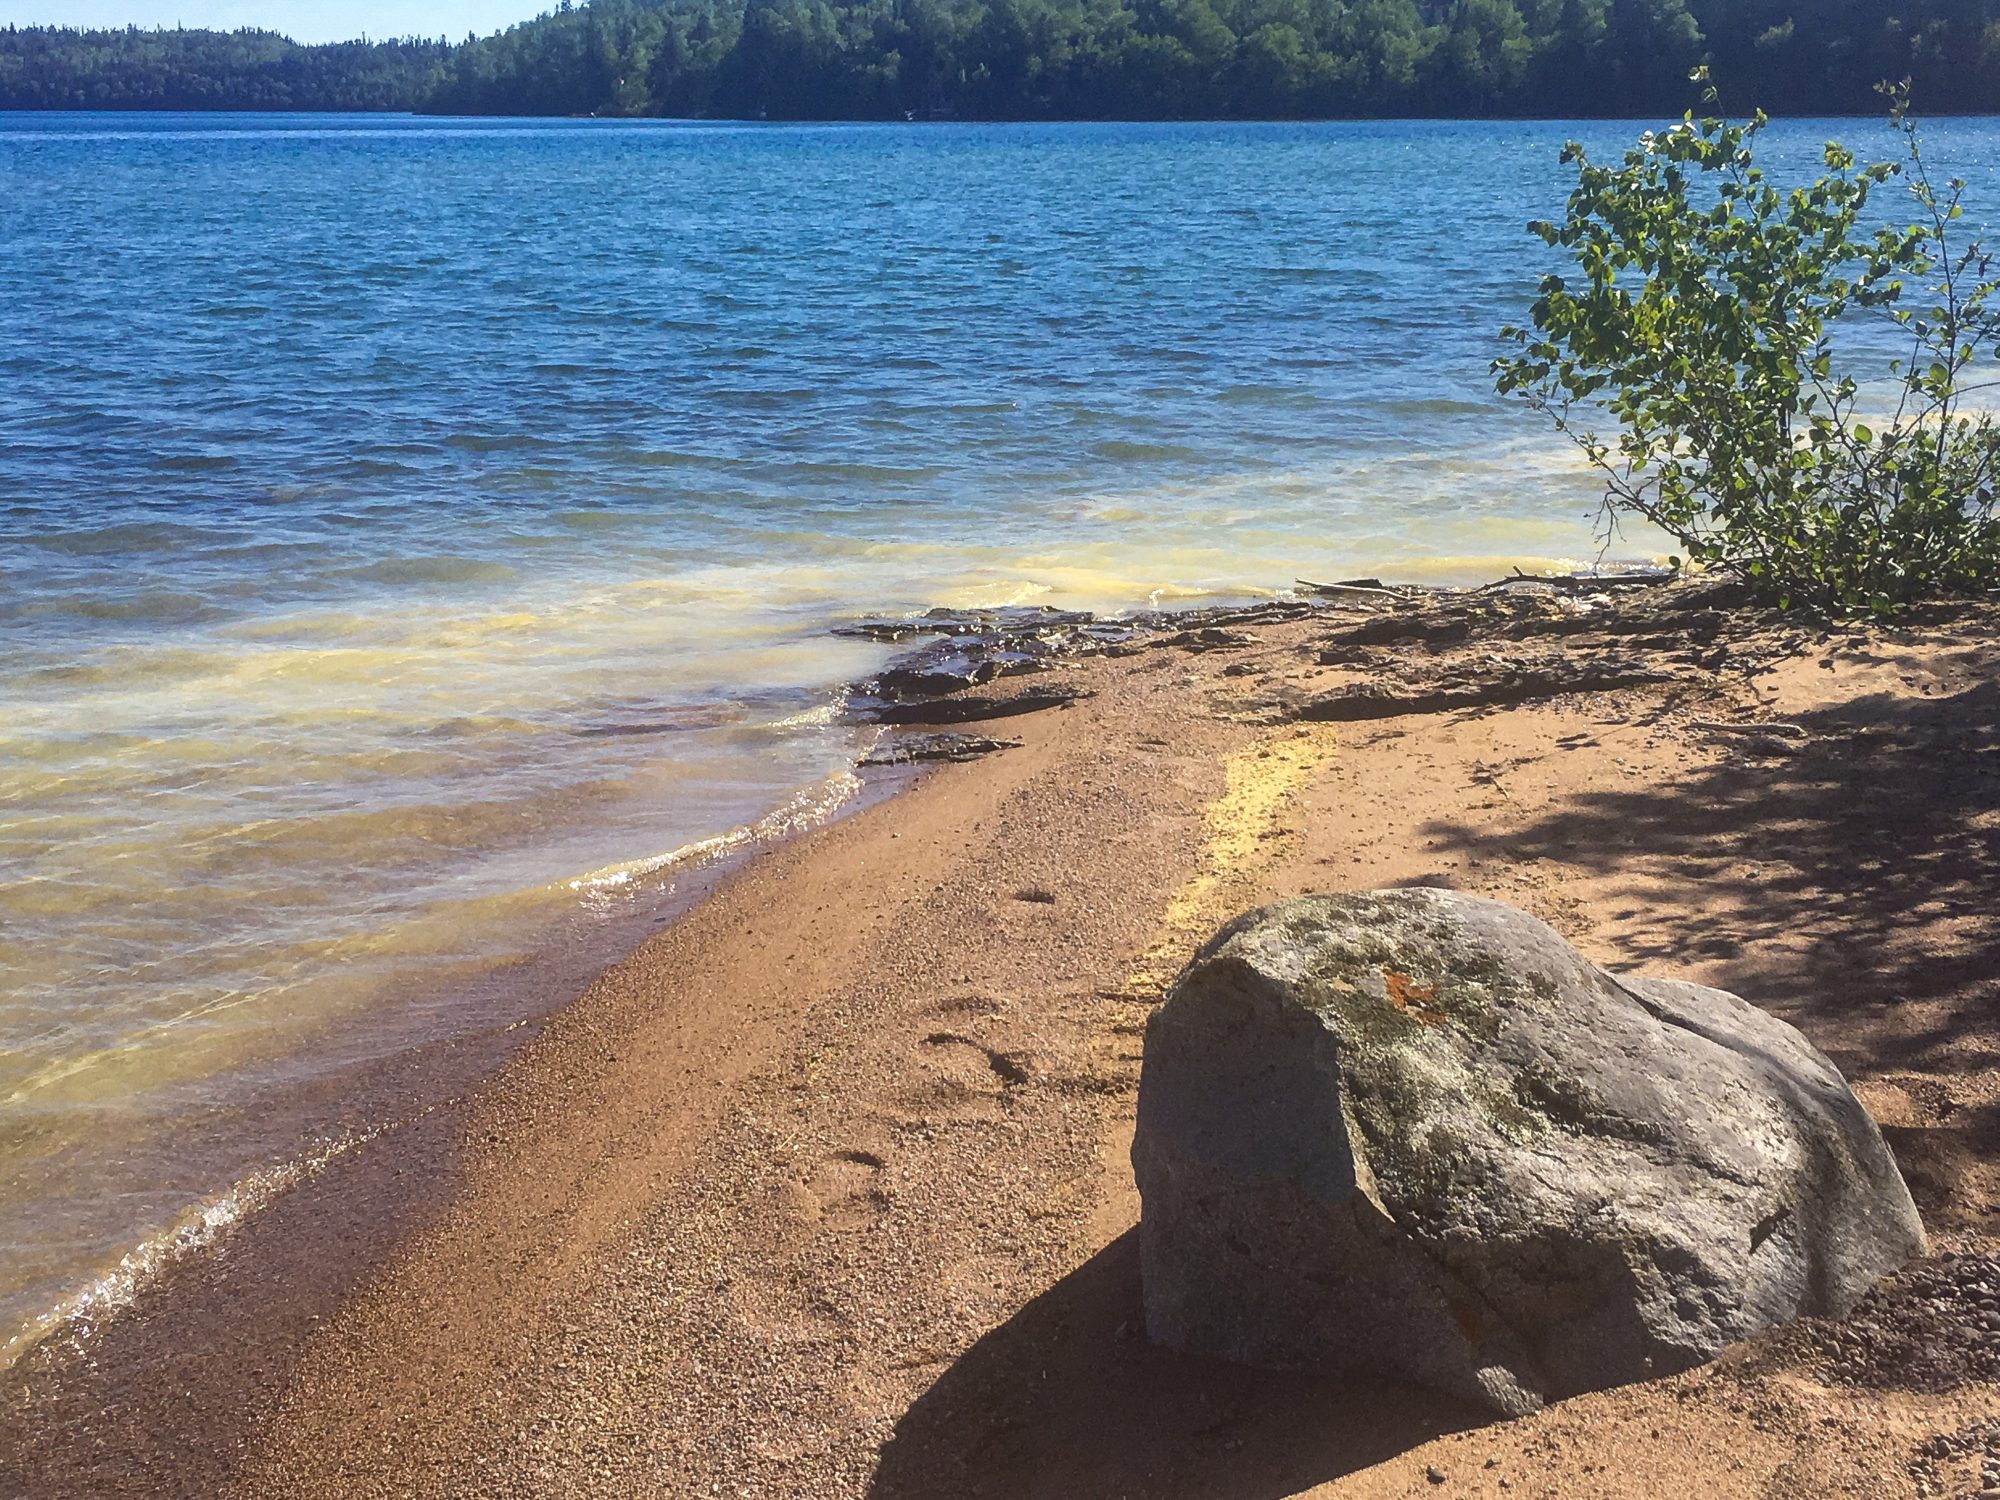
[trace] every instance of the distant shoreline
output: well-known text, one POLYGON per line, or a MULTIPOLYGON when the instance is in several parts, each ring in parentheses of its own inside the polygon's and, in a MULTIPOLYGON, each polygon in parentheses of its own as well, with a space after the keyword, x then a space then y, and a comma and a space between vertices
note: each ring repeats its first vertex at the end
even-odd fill
MULTIPOLYGON (((1113 116, 1025 116, 962 117, 945 120, 907 119, 897 115, 768 117, 715 115, 689 116, 546 113, 492 113, 334 107, 277 109, 261 105, 215 106, 77 104, 68 106, 0 106, 0 117, 36 115, 175 115, 325 117, 459 121, 532 120, 608 125, 805 126, 902 126, 945 129, 1011 125, 1087 126, 1180 125, 1263 126, 1402 124, 1558 124, 1575 123, 1655 125, 1680 119, 1678 113, 1626 114, 1401 114, 1113 116)), ((1880 122, 1883 112, 1858 108, 1846 111, 1769 112, 1772 120, 1828 120, 1880 122)), ((2000 119, 1999 103, 1992 108, 1926 111, 1927 119, 2000 119)))
POLYGON ((973 0, 886 7, 862 0, 709 5, 705 0, 565 5, 487 36, 365 39, 302 45, 276 32, 34 26, 0 29, 0 104, 410 109, 441 114, 906 120, 1370 119, 1671 118, 1704 100, 1690 73, 1708 69, 1725 107, 1790 115, 1813 111, 1872 113, 1879 83, 1909 78, 1918 111, 1943 114, 2000 109, 1992 39, 1977 8, 1946 14, 1835 0, 1803 26, 1746 17, 1734 0, 1667 0, 1641 7, 1542 6, 1499 0, 1445 7, 1395 3, 1346 10, 1211 0, 1162 7, 1137 0, 1014 0, 997 10, 973 0))

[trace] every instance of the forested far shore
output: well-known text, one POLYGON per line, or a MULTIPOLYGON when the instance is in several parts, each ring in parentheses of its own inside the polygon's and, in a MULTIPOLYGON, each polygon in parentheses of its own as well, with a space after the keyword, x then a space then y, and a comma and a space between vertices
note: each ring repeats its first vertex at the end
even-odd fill
POLYGON ((269 31, 0 29, 0 109, 215 109, 812 119, 1149 119, 1395 116, 1653 116, 1678 113, 1692 101, 1688 70, 1706 61, 1727 105, 1782 114, 1874 113, 1879 81, 1909 77, 1915 106, 1925 113, 2000 112, 2000 0, 1894 0, 1888 14, 1880 0, 746 0, 565 0, 559 9, 486 38, 298 44, 269 31))
POLYGON ((229 32, 192 29, 77 30, 68 28, 9 25, 0 29, 0 109, 38 109, 309 111, 409 111, 421 108, 447 78, 454 47, 445 40, 408 39, 301 45, 275 32, 247 29, 229 32))

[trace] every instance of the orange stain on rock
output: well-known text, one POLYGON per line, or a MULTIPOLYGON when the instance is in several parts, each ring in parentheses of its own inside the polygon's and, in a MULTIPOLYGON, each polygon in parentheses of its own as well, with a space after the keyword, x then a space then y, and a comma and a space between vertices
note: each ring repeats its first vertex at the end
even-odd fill
POLYGON ((1443 1017, 1433 1009, 1437 998, 1436 986, 1424 984, 1407 975, 1391 970, 1383 970, 1388 1000, 1397 1009, 1428 1025, 1442 1024, 1443 1017))

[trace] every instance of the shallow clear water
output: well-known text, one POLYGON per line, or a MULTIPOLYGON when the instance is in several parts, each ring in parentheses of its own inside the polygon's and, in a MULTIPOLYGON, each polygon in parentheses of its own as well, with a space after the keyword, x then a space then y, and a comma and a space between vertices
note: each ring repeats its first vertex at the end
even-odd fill
MULTIPOLYGON (((420 1043, 501 1025, 492 983, 551 937, 658 893, 658 857, 788 805, 803 813, 839 801, 854 742, 829 716, 830 688, 878 659, 825 627, 853 611, 1034 600, 1112 608, 1371 572, 1465 580, 1594 557, 1592 488, 1556 442, 1489 392, 1495 329, 1524 306, 1540 264, 1522 223, 1561 207, 1556 148, 1571 133, 1609 147, 1635 127, 1405 123, 1284 126, 803 127, 282 117, 0 116, 0 1337, 250 1172, 323 1149, 279 1104, 420 1043)), ((1996 123, 1958 120, 1935 131, 1942 157, 1982 186, 2000 155, 1996 123)), ((1776 126, 1779 154, 1808 163, 1828 126, 1776 126)), ((1844 121, 1836 132, 1886 153, 1880 127, 1844 121)))

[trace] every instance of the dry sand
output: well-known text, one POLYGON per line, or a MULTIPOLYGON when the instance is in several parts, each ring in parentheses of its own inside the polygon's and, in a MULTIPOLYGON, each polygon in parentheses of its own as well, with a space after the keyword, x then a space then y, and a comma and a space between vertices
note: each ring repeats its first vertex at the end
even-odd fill
MULTIPOLYGON (((1430 651, 1404 646, 1318 664, 1333 618, 1257 627, 1223 650, 1160 647, 1066 669, 1087 701, 1007 721, 1022 748, 929 772, 893 798, 757 857, 566 1007, 483 1088, 408 1119, 179 1270, 86 1342, 45 1345, 0 1390, 0 1493, 22 1496, 1285 1496, 1884 1496, 1977 1494, 1988 1446, 2000 1482, 2000 1313, 1982 1282, 2000 1245, 2000 658, 1989 613, 1814 637, 1753 618, 1680 659, 1681 681, 1498 708, 1419 713, 1356 724, 1293 723, 1279 707, 1430 651), (1176 965, 1224 915, 1298 891, 1420 883, 1498 895, 1545 917, 1602 963, 1727 986, 1796 1023, 1841 1065, 1890 1135, 1943 1259, 1846 1327, 1791 1330, 1686 1375, 1584 1397, 1508 1422, 1397 1384, 1248 1371, 1153 1350, 1140 1333, 1129 1141, 1144 1019, 1176 965), (1782 743, 1695 726, 1768 718, 1806 731, 1782 743)), ((1447 663, 1604 645, 1566 638, 1554 645, 1478 639, 1443 650, 1447 663)))

